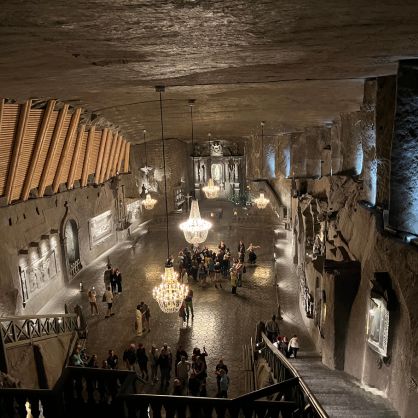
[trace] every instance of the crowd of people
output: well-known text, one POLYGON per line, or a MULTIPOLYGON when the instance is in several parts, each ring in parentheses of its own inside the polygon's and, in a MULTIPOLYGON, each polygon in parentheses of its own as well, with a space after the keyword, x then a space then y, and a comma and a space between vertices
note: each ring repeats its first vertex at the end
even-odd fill
POLYGON ((176 263, 179 276, 179 281, 187 285, 191 281, 198 283, 202 286, 212 285, 216 288, 223 288, 222 283, 224 279, 230 279, 232 293, 237 295, 237 287, 242 287, 242 279, 243 275, 246 271, 245 262, 245 253, 248 252, 248 264, 255 264, 257 256, 254 250, 261 247, 250 244, 247 249, 241 240, 237 247, 236 257, 232 256, 230 248, 226 246, 225 242, 221 240, 216 251, 207 248, 193 247, 184 249, 178 253, 177 263, 172 255, 168 261, 169 264, 174 266, 176 263))
MULTIPOLYGON (((149 350, 141 343, 136 344, 131 343, 128 348, 124 351, 121 363, 113 350, 109 350, 107 358, 102 361, 101 368, 115 370, 121 368, 133 371, 145 382, 149 381, 153 386, 159 382, 161 392, 167 392, 171 381, 174 395, 207 396, 207 385, 208 373, 206 359, 208 355, 205 347, 202 349, 195 347, 190 358, 187 352, 179 345, 174 356, 170 347, 165 342, 159 350, 154 343, 149 350)), ((214 374, 217 384, 217 397, 227 398, 229 385, 228 368, 221 357, 215 367, 214 374)), ((94 354, 88 357, 82 347, 77 345, 70 359, 71 366, 99 368, 98 356, 94 354)))

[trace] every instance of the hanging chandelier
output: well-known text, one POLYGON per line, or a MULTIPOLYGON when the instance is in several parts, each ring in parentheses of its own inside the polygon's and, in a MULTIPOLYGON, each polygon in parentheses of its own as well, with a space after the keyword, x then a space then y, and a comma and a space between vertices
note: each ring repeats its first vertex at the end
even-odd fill
POLYGON ((187 221, 180 224, 180 229, 183 231, 186 241, 196 246, 201 243, 205 242, 207 238, 208 232, 212 225, 209 221, 202 219, 200 215, 199 205, 197 200, 192 200, 191 205, 191 209, 189 217, 187 221))
POLYGON ((220 190, 220 187, 216 185, 215 184, 212 178, 211 177, 208 181, 208 184, 202 188, 203 191, 208 199, 212 199, 217 198, 220 190))
POLYGON ((188 292, 188 287, 184 285, 179 283, 177 278, 178 274, 174 272, 173 266, 165 267, 165 274, 161 276, 163 282, 158 286, 154 287, 153 292, 153 297, 158 303, 161 310, 166 313, 173 313, 178 312, 180 308, 182 303, 188 292))
POLYGON ((142 202, 143 205, 146 210, 152 210, 157 202, 157 200, 152 198, 150 194, 148 194, 150 193, 146 194, 146 197, 142 202))
POLYGON ((270 199, 265 198, 264 193, 260 192, 260 196, 252 201, 256 204, 257 208, 262 209, 266 208, 266 207, 270 201, 268 200, 270 199))
MULTIPOLYGON (((153 292, 153 297, 158 303, 161 310, 166 313, 173 313, 179 311, 182 303, 188 292, 188 287, 178 282, 176 273, 174 271, 172 264, 167 262, 165 266, 165 271, 163 276, 162 274, 162 283, 158 286, 154 287, 153 292)), ((166 218, 166 232, 167 254, 167 260, 170 260, 169 229, 168 209, 167 190, 167 180, 164 137, 163 113, 162 100, 162 94, 165 90, 165 86, 156 86, 156 90, 159 94, 160 110, 161 135, 164 179, 165 212, 166 218)))
MULTIPOLYGON (((213 199, 217 198, 220 190, 220 187, 216 185, 215 184, 212 178, 209 178, 207 185, 202 188, 202 190, 205 194, 207 199, 213 199)), ((208 137, 208 141, 209 157, 210 155, 210 141, 211 135, 209 132, 208 137)))

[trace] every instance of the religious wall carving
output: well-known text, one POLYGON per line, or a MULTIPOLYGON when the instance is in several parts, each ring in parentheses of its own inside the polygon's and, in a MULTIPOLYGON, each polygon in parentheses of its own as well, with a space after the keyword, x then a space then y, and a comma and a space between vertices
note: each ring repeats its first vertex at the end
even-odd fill
POLYGON ((22 292, 23 304, 25 305, 32 295, 46 286, 49 282, 57 277, 58 270, 55 249, 51 249, 31 264, 26 266, 19 266, 19 270, 22 292))
POLYGON ((141 204, 140 200, 136 200, 129 203, 126 205, 126 209, 127 217, 128 222, 134 222, 140 219, 141 211, 141 204))
POLYGON ((95 246, 102 242, 110 236, 112 235, 113 229, 113 219, 112 212, 109 210, 93 218, 88 221, 89 227, 89 231, 90 243, 91 247, 95 246))

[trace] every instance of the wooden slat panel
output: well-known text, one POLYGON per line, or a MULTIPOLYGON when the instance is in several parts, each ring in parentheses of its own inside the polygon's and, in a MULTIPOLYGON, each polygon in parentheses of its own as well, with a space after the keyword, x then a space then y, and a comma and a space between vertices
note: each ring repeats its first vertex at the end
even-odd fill
POLYGON ((69 106, 66 103, 63 108, 60 110, 59 115, 51 142, 46 159, 44 167, 39 184, 38 191, 38 196, 41 197, 44 195, 47 184, 47 180, 51 179, 50 173, 52 162, 58 157, 57 152, 58 144, 60 140, 65 119, 67 115, 69 106))
POLYGON ((8 172, 12 154, 13 145, 19 118, 19 114, 20 108, 18 104, 4 104, 4 100, 3 103, 4 106, 2 111, 0 133, 0 196, 4 196, 8 172))
POLYGON ((29 117, 32 101, 28 100, 25 104, 21 106, 20 111, 19 122, 16 131, 16 135, 14 139, 13 149, 8 174, 6 186, 6 192, 5 192, 8 205, 12 202, 12 197, 14 186, 15 179, 20 158, 21 150, 26 127, 29 117))
POLYGON ((127 141, 123 140, 120 152, 118 159, 118 166, 117 170, 120 174, 121 171, 123 158, 125 153, 126 142, 127 141))
POLYGON ((100 172, 100 176, 99 183, 101 183, 105 181, 105 176, 109 159, 110 154, 110 150, 113 139, 113 133, 109 130, 107 137, 107 139, 104 152, 103 159, 100 172))
POLYGON ((109 135, 110 131, 106 128, 104 128, 102 136, 99 151, 96 168, 95 175, 95 183, 98 184, 100 183, 101 169, 103 161, 104 153, 105 147, 106 149, 107 138, 109 135))
POLYGON ((118 137, 118 133, 116 132, 113 137, 113 138, 110 150, 109 157, 106 168, 105 179, 106 180, 110 178, 111 168, 112 170, 113 164, 114 156, 116 148, 118 137))
POLYGON ((112 165, 111 176, 115 176, 117 171, 117 166, 120 152, 122 143, 123 136, 122 138, 121 134, 118 138, 117 145, 114 156, 113 164, 112 165))
POLYGON ((127 142, 125 147, 124 162, 124 173, 128 173, 129 171, 129 166, 130 148, 130 142, 127 142))
POLYGON ((87 144, 84 158, 82 174, 81 179, 81 186, 83 187, 87 185, 88 176, 89 174, 90 160, 94 143, 95 135, 95 126, 92 126, 88 134, 87 144))
POLYGON ((90 156, 89 161, 88 175, 93 174, 95 174, 96 170, 97 163, 100 146, 102 136, 103 132, 101 131, 95 130, 93 144, 90 156))
POLYGON ((87 149, 88 131, 87 133, 85 129, 82 139, 80 147, 77 158, 77 162, 74 176, 73 183, 77 180, 81 180, 82 176, 83 167, 86 150, 87 149))
POLYGON ((76 169, 76 168, 78 164, 78 158, 80 154, 80 151, 84 137, 85 127, 85 125, 81 125, 78 133, 76 142, 74 150, 72 157, 71 164, 68 176, 67 185, 68 190, 73 188, 73 187, 76 169))
POLYGON ((46 136, 50 122, 51 116, 53 112, 56 102, 55 100, 50 100, 47 105, 47 108, 43 112, 41 124, 36 137, 32 155, 30 157, 30 161, 29 166, 24 183, 21 197, 23 200, 27 200, 29 196, 32 185, 35 172, 42 171, 43 166, 39 167, 38 164, 40 154, 45 145, 46 136))
MULTIPOLYGON (((64 168, 67 167, 69 168, 70 164, 71 158, 73 150, 73 145, 75 141, 78 126, 81 114, 82 108, 77 108, 73 114, 70 121, 68 129, 66 133, 63 145, 58 164, 56 170, 54 174, 53 185, 53 189, 54 193, 58 192, 60 184, 65 182, 64 177, 64 168)), ((65 179, 67 179, 69 169, 65 175, 65 179)))
POLYGON ((31 188, 38 188, 40 180, 46 160, 47 155, 51 142, 51 141, 57 121, 59 113, 58 111, 53 111, 51 115, 48 128, 45 136, 44 145, 41 150, 39 156, 37 168, 34 173, 31 188))

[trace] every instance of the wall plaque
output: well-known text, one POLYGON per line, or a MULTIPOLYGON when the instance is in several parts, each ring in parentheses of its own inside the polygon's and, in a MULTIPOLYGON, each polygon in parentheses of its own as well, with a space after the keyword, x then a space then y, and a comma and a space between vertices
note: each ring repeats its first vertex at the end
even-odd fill
POLYGON ((141 204, 140 200, 136 200, 129 203, 126 205, 127 217, 129 222, 133 222, 140 219, 140 212, 141 204))
POLYGON ((93 218, 88 221, 89 227, 90 244, 92 248, 93 247, 99 244, 105 240, 112 235, 113 229, 113 219, 111 209, 93 218))
POLYGON ((19 266, 19 272, 21 283, 23 303, 25 305, 32 295, 43 288, 47 286, 49 282, 57 277, 58 270, 55 251, 56 250, 52 249, 33 262, 33 263, 27 266, 19 266))

